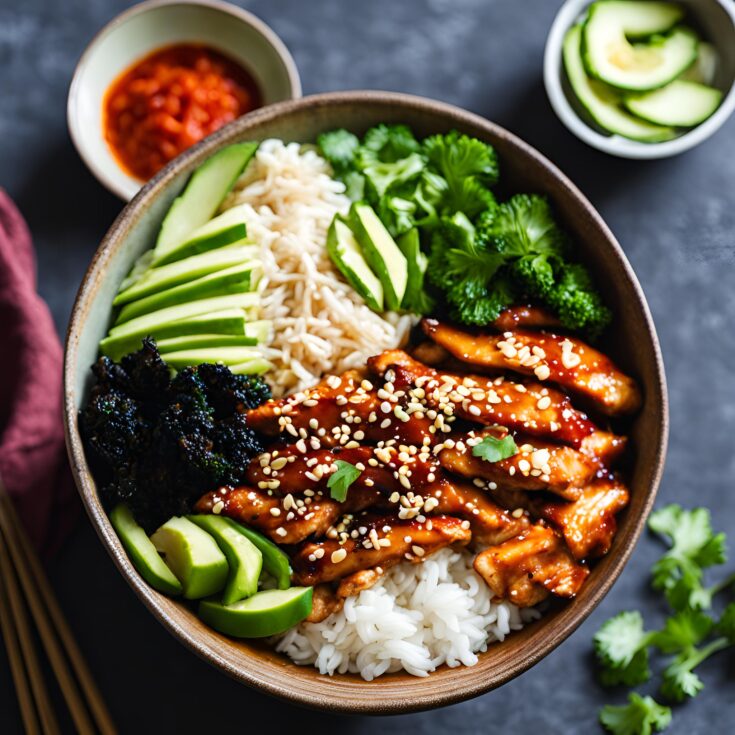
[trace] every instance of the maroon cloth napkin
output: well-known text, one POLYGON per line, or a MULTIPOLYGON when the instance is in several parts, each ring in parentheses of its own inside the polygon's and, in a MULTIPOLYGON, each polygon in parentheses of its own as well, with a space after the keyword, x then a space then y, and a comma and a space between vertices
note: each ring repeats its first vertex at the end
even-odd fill
POLYGON ((78 506, 66 458, 62 413, 62 350, 49 309, 36 292, 35 259, 30 234, 22 216, 5 192, 0 188, 0 477, 12 498, 36 548, 45 551, 56 547, 69 529, 78 506))

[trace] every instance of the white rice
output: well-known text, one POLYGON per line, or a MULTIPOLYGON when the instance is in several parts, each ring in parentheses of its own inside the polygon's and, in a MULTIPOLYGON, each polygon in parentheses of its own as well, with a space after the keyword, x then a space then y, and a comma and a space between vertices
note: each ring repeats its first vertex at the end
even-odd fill
POLYGON ((373 587, 345 601, 344 608, 320 623, 303 623, 287 632, 278 641, 276 649, 286 654, 297 664, 314 666, 323 674, 358 673, 368 682, 383 674, 402 670, 423 678, 442 664, 452 667, 477 664, 477 654, 486 650, 489 643, 502 640, 509 634, 540 615, 535 609, 521 609, 508 602, 493 603, 490 589, 472 567, 473 553, 443 549, 420 564, 405 562, 393 568, 373 587))
POLYGON ((378 314, 372 311, 345 281, 331 262, 325 247, 328 228, 335 213, 346 213, 351 202, 343 193, 345 185, 331 178, 329 165, 313 150, 278 140, 268 140, 261 143, 255 158, 221 208, 227 209, 237 204, 249 204, 253 210, 247 220, 249 237, 260 245, 263 271, 260 287, 263 296, 262 318, 273 321, 273 339, 265 354, 276 366, 267 376, 277 396, 312 386, 325 374, 342 372, 363 365, 369 356, 398 346, 404 342, 414 321, 411 316, 392 313, 378 314))

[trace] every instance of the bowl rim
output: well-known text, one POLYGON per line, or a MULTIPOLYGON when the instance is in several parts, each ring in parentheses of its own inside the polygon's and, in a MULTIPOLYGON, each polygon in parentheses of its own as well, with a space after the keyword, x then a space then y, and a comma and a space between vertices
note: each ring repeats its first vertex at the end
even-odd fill
MULTIPOLYGON (((544 52, 543 71, 544 84, 549 101, 556 115, 570 132, 592 147, 616 157, 639 160, 659 159, 680 154, 700 144, 715 134, 730 117, 735 109, 735 79, 731 84, 718 109, 705 121, 673 140, 656 143, 645 143, 628 139, 618 135, 606 135, 598 131, 585 121, 575 109, 563 89, 562 78, 564 74, 562 55, 562 46, 565 33, 574 23, 581 12, 596 0, 566 0, 557 12, 548 34, 544 52)), ((735 44, 735 4, 721 0, 708 0, 723 9, 730 18, 733 26, 733 41, 735 44)))
POLYGON ((103 186, 126 202, 130 201, 137 192, 132 192, 128 178, 122 179, 123 172, 118 166, 112 174, 99 165, 88 149, 79 114, 79 100, 82 89, 82 77, 94 52, 107 36, 134 17, 165 6, 201 6, 224 13, 256 30, 268 43, 281 61, 287 77, 290 99, 299 99, 302 95, 302 87, 299 72, 293 57, 283 40, 269 25, 249 11, 222 0, 145 0, 118 14, 95 33, 83 51, 75 67, 68 91, 66 111, 67 125, 72 142, 87 167, 103 186))
MULTIPOLYGON (((98 248, 84 276, 73 307, 66 338, 64 362, 64 420, 66 443, 73 475, 88 515, 100 539, 126 581, 163 626, 197 655, 239 681, 268 694, 318 710, 356 714, 395 714, 419 711, 460 702, 500 686, 533 666, 573 633, 597 606, 618 578, 630 556, 654 504, 664 465, 669 431, 669 411, 663 362, 658 339, 648 306, 639 283, 618 242, 599 214, 571 181, 539 152, 503 128, 475 114, 446 103, 406 94, 377 91, 346 91, 320 94, 268 106, 232 122, 177 157, 148 182, 118 216, 98 248), (132 566, 96 495, 78 429, 75 392, 78 357, 77 351, 79 335, 107 264, 122 245, 124 233, 138 221, 140 215, 182 170, 188 170, 204 160, 223 144, 235 139, 251 126, 276 120, 283 115, 302 109, 329 109, 357 104, 382 106, 439 115, 459 125, 473 126, 503 139, 546 168, 561 187, 565 187, 604 236, 632 289, 653 350, 653 378, 655 398, 661 407, 658 440, 648 493, 639 516, 630 519, 629 541, 609 563, 606 577, 599 577, 597 590, 576 610, 571 603, 558 631, 541 639, 532 651, 484 679, 442 689, 423 696, 407 695, 405 688, 389 692, 381 690, 380 697, 353 701, 340 692, 339 678, 331 679, 330 684, 335 693, 331 698, 304 688, 291 688, 282 671, 277 679, 270 679, 258 670, 256 658, 248 668, 226 660, 211 644, 198 639, 195 629, 174 620, 164 608, 172 602, 149 587, 132 566)), ((461 674, 463 668, 451 670, 461 674)))

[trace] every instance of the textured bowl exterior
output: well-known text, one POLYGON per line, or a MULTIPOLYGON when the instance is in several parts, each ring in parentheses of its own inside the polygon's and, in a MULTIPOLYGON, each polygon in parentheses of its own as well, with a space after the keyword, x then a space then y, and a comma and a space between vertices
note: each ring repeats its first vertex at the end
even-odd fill
POLYGON ((103 99, 111 84, 132 65, 156 50, 173 44, 191 42, 204 44, 223 52, 250 72, 262 93, 264 105, 301 97, 301 84, 296 66, 287 48, 272 29, 250 13, 234 5, 216 0, 148 0, 121 13, 96 34, 77 64, 70 88, 67 105, 68 128, 75 146, 86 164, 102 184, 126 201, 130 200, 142 186, 142 182, 122 169, 103 136, 103 99))
POLYGON ((535 150, 499 126, 450 105, 410 96, 383 92, 348 92, 319 95, 264 108, 236 121, 177 158, 148 183, 118 217, 101 244, 84 278, 73 311, 67 337, 65 364, 65 419, 68 448, 75 479, 92 523, 121 573, 158 620, 189 648, 239 681, 290 701, 323 710, 370 714, 406 713, 462 701, 498 687, 538 662, 574 631, 610 589, 630 555, 653 504, 663 467, 668 431, 668 411, 664 371, 656 333, 640 286, 618 243, 597 212, 567 178, 535 150), (499 150, 504 186, 510 189, 547 193, 565 227, 573 234, 581 257, 594 272, 617 317, 608 349, 621 366, 639 379, 646 401, 632 428, 634 455, 631 472, 631 504, 620 519, 620 527, 610 553, 596 565, 577 600, 553 606, 545 617, 490 648, 474 667, 442 668, 424 679, 393 673, 368 684, 355 675, 322 676, 312 667, 298 667, 262 644, 226 638, 202 624, 186 606, 154 591, 145 583, 129 561, 101 505, 78 432, 77 413, 86 398, 90 380, 89 365, 96 359, 98 342, 107 329, 112 300, 118 286, 137 256, 151 245, 164 214, 192 171, 216 150, 233 142, 277 137, 309 143, 323 130, 344 126, 358 133, 379 122, 404 122, 423 135, 457 129, 490 142, 499 150))
POLYGON ((577 22, 594 0, 566 0, 558 12, 548 35, 544 57, 544 83, 551 106, 564 125, 575 135, 589 145, 611 155, 631 159, 658 159, 680 154, 707 140, 726 122, 735 109, 735 6, 731 0, 678 0, 696 22, 705 39, 710 41, 717 50, 719 61, 714 85, 724 93, 721 105, 707 120, 673 140, 657 143, 647 143, 631 140, 618 135, 606 135, 588 121, 589 117, 577 100, 567 81, 563 66, 562 51, 563 40, 568 29, 577 22))

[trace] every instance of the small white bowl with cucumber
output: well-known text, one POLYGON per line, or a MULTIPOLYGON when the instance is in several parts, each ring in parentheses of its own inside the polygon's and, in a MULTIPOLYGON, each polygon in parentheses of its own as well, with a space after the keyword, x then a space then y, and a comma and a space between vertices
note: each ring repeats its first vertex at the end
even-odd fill
POLYGON ((568 129, 589 145, 616 156, 634 159, 663 158, 681 153, 703 142, 718 130, 735 109, 735 5, 728 0, 684 0, 673 2, 642 0, 568 0, 557 14, 546 44, 544 64, 544 83, 553 109, 568 129))

